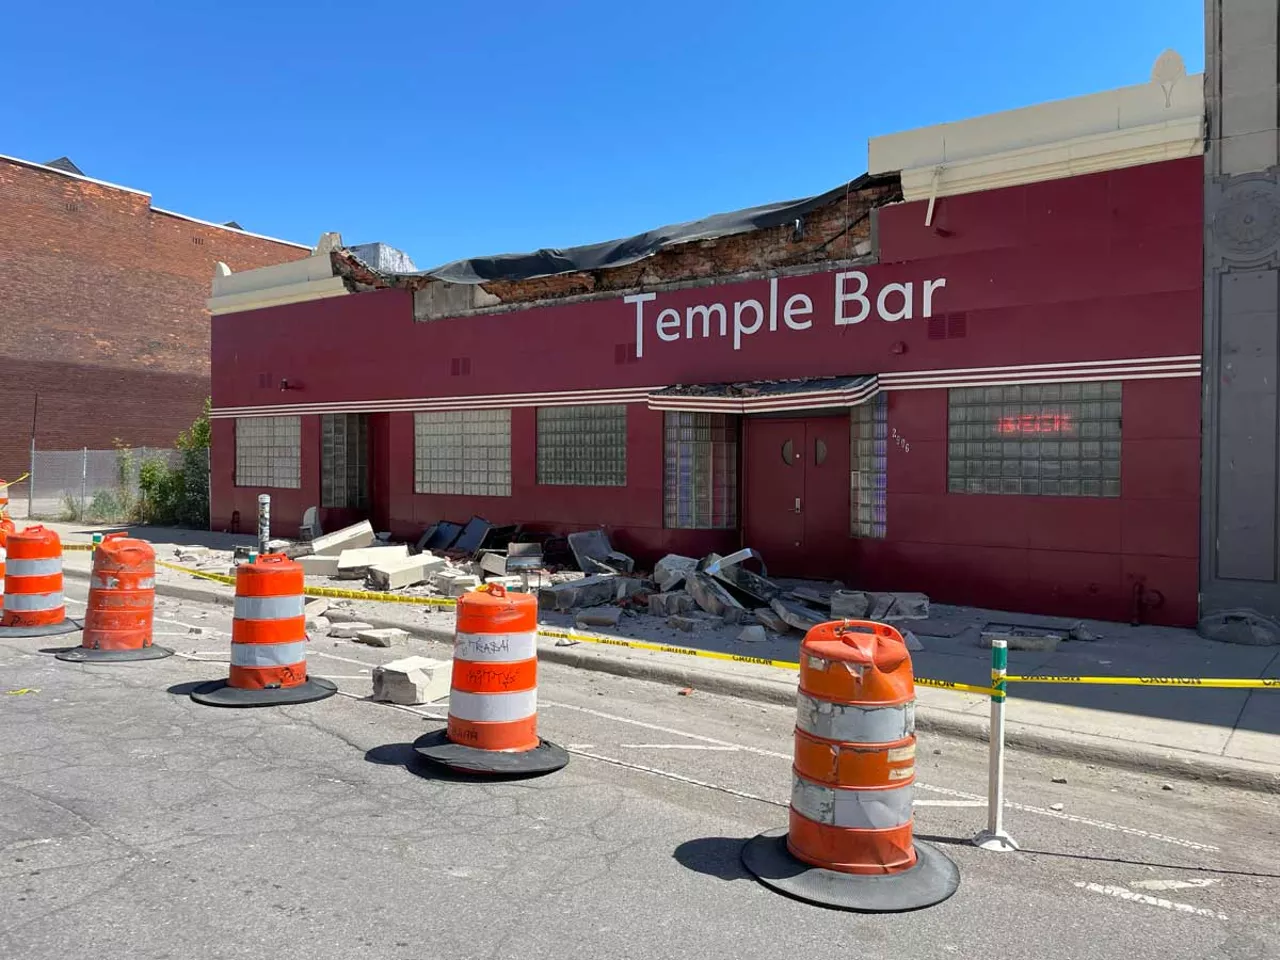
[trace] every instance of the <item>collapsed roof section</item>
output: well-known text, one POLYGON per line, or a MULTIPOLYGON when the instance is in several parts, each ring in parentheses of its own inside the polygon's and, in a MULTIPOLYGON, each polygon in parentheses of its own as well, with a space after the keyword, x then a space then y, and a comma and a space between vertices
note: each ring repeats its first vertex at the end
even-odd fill
POLYGON ((513 302, 615 290, 626 286, 716 277, 749 270, 866 255, 870 208, 902 198, 897 174, 864 175, 823 194, 797 200, 768 204, 659 228, 627 238, 567 248, 463 259, 419 272, 390 272, 366 261, 355 247, 333 250, 334 272, 345 279, 352 290, 397 287, 420 291, 435 285, 476 288, 462 296, 448 296, 454 314, 513 302), (714 262, 672 270, 641 267, 659 256, 677 256, 692 245, 771 230, 785 235, 785 243, 714 262))

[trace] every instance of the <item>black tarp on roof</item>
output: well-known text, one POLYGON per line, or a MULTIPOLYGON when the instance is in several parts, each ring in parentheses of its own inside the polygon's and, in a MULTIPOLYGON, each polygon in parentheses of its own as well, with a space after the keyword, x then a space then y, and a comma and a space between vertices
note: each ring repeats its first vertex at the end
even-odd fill
POLYGON ((818 196, 764 205, 659 228, 628 238, 562 249, 542 249, 532 253, 500 255, 457 260, 420 273, 399 275, 424 277, 457 284, 474 284, 504 280, 521 280, 622 266, 634 263, 673 245, 734 235, 789 224, 815 210, 867 186, 896 182, 896 175, 876 176, 865 175, 818 196))

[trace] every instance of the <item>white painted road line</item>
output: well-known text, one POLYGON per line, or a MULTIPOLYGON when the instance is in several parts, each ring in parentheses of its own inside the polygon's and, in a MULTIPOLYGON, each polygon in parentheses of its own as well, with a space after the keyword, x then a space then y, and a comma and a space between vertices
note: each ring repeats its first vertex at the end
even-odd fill
POLYGON ((335 655, 319 651, 309 651, 309 655, 323 657, 334 660, 366 667, 373 668, 380 665, 376 664, 335 655))
POLYGON ((554 701, 540 700, 539 706, 566 709, 655 731, 670 734, 703 743, 726 747, 732 747, 739 751, 791 761, 791 754, 732 743, 714 738, 691 733, 682 730, 619 716, 592 709, 554 701))
POLYGON ((986 800, 943 800, 914 798, 913 807, 969 808, 986 808, 986 800))
MULTIPOLYGON (((1220 852, 1220 848, 1216 846, 1150 832, 1145 830, 1125 826, 1039 807, 1006 801, 1005 808, 1035 814, 1151 840, 1162 842, 1204 852, 1220 852)), ((921 783, 916 783, 920 789, 961 799, 982 800, 985 806, 985 799, 977 795, 921 783)))
POLYGON ((1157 879, 1133 881, 1128 884, 1131 888, 1154 891, 1166 891, 1170 890, 1203 888, 1222 882, 1217 878, 1197 878, 1184 880, 1175 879, 1161 880, 1157 879))
POLYGON ((629 749, 671 750, 706 751, 733 752, 741 752, 738 747, 729 745, 693 744, 639 744, 619 743, 618 748, 629 749))
POLYGON ((1217 911, 1134 892, 1124 887, 1079 881, 1074 881, 1074 887, 1132 902, 1158 907, 1176 912, 1222 920, 1230 920, 1228 916, 1217 911))
POLYGON ((566 747, 567 752, 621 767, 712 790, 741 798, 785 808, 789 806, 788 802, 771 799, 698 780, 679 774, 621 760, 583 750, 566 747))

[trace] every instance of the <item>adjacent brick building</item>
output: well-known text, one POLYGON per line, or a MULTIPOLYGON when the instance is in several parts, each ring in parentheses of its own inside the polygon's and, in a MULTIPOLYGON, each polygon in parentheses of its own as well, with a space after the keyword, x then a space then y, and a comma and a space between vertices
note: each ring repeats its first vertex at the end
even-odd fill
POLYGON ((110 448, 116 437, 133 446, 167 446, 197 415, 210 391, 208 290, 215 263, 222 260, 234 269, 249 269, 307 257, 310 248, 155 208, 146 192, 88 178, 65 159, 42 165, 0 155, 0 417, 0 477, 13 478, 27 469, 33 412, 39 449, 110 448))

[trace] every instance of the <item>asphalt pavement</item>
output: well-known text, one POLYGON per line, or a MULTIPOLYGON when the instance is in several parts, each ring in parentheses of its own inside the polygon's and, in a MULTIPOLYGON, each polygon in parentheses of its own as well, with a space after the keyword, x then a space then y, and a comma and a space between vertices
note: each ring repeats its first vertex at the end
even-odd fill
MULTIPOLYGON (((373 665, 409 653, 445 655, 447 649, 418 640, 386 651, 326 638, 311 643, 310 670, 339 684, 340 696, 303 706, 238 711, 201 707, 185 696, 192 684, 225 675, 230 623, 227 607, 159 598, 156 641, 179 651, 169 660, 104 667, 55 661, 56 640, 0 640, 0 957, 45 960, 69 955, 136 960, 230 958, 754 958, 851 953, 867 958, 1273 958, 1280 954, 1278 797, 1202 783, 1174 781, 1020 751, 1010 752, 1008 828, 1024 849, 1007 855, 982 851, 967 843, 985 821, 985 748, 973 741, 921 734, 915 832, 938 842, 961 868, 962 885, 951 901, 917 913, 868 916, 825 910, 783 898, 758 884, 738 864, 743 840, 786 822, 793 712, 789 708, 548 664, 541 669, 540 731, 572 752, 569 767, 544 779, 480 784, 419 767, 407 745, 440 724, 444 705, 402 708, 367 701, 373 665)), ((86 584, 68 579, 68 595, 83 600, 86 584)))

